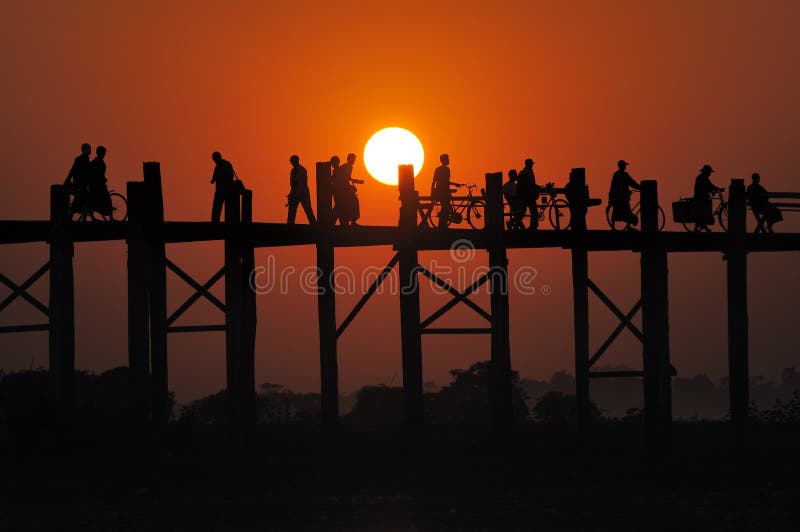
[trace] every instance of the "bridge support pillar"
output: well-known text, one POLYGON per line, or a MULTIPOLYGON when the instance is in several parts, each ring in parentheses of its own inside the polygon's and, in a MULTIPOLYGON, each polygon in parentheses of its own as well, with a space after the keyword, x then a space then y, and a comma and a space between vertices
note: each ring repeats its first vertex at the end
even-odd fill
POLYGON ((415 236, 417 229, 417 213, 419 197, 414 185, 413 165, 398 165, 399 191, 401 203, 399 221, 399 236, 398 240, 401 329, 404 423, 407 437, 417 441, 421 438, 424 420, 422 353, 420 326, 420 310, 418 252, 416 247, 415 236))
POLYGON ((332 217, 331 168, 330 162, 317 162, 316 170, 318 234, 317 243, 318 290, 318 313, 320 352, 320 371, 322 424, 325 435, 329 438, 335 437, 338 429, 339 417, 338 365, 335 300, 333 273, 335 265, 332 238, 332 229, 335 222, 332 217))
POLYGON ((671 421, 671 376, 672 371, 669 359, 668 284, 668 268, 667 253, 658 233, 659 220, 657 186, 656 181, 648 180, 641 183, 641 222, 643 241, 641 253, 641 284, 642 306, 645 428, 648 446, 655 448, 669 444, 671 421))
POLYGON ((511 439, 513 424, 512 374, 510 350, 509 327, 508 264, 507 252, 504 242, 504 228, 502 183, 503 173, 486 173, 486 224, 485 229, 490 243, 488 247, 490 276, 491 334, 491 360, 489 370, 489 399, 493 437, 498 443, 507 442, 511 439))
POLYGON ((730 406, 733 442, 737 445, 746 445, 748 437, 749 384, 748 351, 747 262, 745 238, 746 232, 746 214, 745 187, 742 179, 733 179, 729 189, 729 210, 728 231, 729 243, 726 251, 727 265, 728 342, 730 397, 730 406))
POLYGON ((254 249, 251 236, 252 216, 252 190, 244 190, 242 196, 242 232, 243 236, 241 249, 242 263, 243 317, 243 357, 242 378, 243 408, 245 428, 248 436, 252 436, 255 430, 257 418, 256 405, 255 373, 255 350, 257 315, 256 295, 252 281, 252 277, 255 267, 254 249))
POLYGON ((54 395, 60 410, 60 416, 65 418, 70 415, 73 397, 75 362, 74 303, 74 290, 73 261, 74 249, 70 227, 69 199, 66 190, 61 185, 53 185, 50 191, 50 218, 52 231, 50 237, 49 337, 49 367, 53 384, 54 395))
POLYGON ((167 339, 166 268, 165 243, 163 231, 164 214, 160 167, 159 162, 144 162, 143 167, 144 184, 147 197, 147 218, 145 226, 147 245, 147 259, 149 303, 150 350, 151 358, 151 402, 153 426, 157 437, 162 434, 169 419, 171 407, 169 397, 168 376, 167 339))
POLYGON ((147 191, 144 182, 127 182, 128 211, 127 264, 128 286, 128 352, 129 384, 136 421, 144 427, 149 415, 149 400, 148 385, 150 376, 148 292, 147 271, 147 242, 145 238, 145 224, 147 213, 147 191))

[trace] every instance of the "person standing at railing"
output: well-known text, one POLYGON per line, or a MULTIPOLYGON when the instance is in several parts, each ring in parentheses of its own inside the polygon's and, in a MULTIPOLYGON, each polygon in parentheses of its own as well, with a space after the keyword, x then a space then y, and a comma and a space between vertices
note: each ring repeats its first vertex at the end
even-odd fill
POLYGON ((212 222, 220 222, 222 208, 228 194, 232 190, 235 172, 230 162, 222 158, 220 152, 212 152, 212 159, 215 164, 211 183, 216 185, 212 208, 212 222))
POLYGON ((90 162, 91 175, 88 186, 88 196, 90 204, 96 211, 107 216, 111 215, 111 199, 108 191, 106 173, 107 167, 105 161, 105 156, 108 150, 103 146, 97 146, 95 158, 90 162))
POLYGON ((531 222, 528 228, 530 230, 536 230, 538 227, 538 211, 539 187, 535 180, 535 174, 533 170, 534 161, 531 158, 525 159, 524 168, 519 172, 517 180, 518 216, 521 221, 530 209, 531 217, 531 222))
POLYGON ((517 189, 518 174, 516 169, 511 169, 508 173, 509 180, 503 185, 502 190, 503 195, 509 207, 509 220, 506 225, 508 229, 524 228, 521 217, 518 211, 520 210, 517 189))
POLYGON ((431 189, 431 194, 432 204, 439 202, 441 206, 439 214, 438 228, 442 229, 448 227, 452 209, 452 195, 451 186, 459 186, 461 185, 450 180, 451 175, 449 165, 450 162, 448 154, 441 154, 440 159, 441 165, 435 169, 431 189))
POLYGON ((773 233, 773 225, 778 222, 784 220, 781 211, 769 201, 769 193, 760 183, 760 174, 752 173, 752 183, 746 188, 746 197, 755 215, 764 219, 767 232, 773 233))
POLYGON ((290 192, 287 197, 288 216, 287 220, 287 224, 291 225, 295 223, 297 209, 298 205, 301 205, 305 213, 310 224, 316 224, 316 219, 311 204, 307 170, 300 163, 299 155, 292 155, 289 160, 292 167, 290 174, 290 192))
POLYGON ((694 217, 697 230, 709 231, 708 225, 713 225, 714 221, 711 194, 715 193, 722 190, 710 181, 710 176, 714 171, 710 165, 706 164, 701 168, 700 173, 695 180, 693 201, 694 203, 694 217))

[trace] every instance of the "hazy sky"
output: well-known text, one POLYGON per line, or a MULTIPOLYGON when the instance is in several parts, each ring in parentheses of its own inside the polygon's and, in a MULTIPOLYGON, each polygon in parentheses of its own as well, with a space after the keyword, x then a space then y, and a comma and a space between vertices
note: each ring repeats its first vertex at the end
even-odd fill
MULTIPOLYGON (((215 2, 196 0, 189 2, 5 2, 0 45, 3 183, 0 218, 45 219, 49 184, 62 180, 82 142, 107 145, 110 186, 124 191, 126 180, 140 179, 142 160, 161 161, 167 219, 200 220, 210 216, 212 151, 219 149, 254 193, 256 220, 284 221, 290 153, 298 153, 313 176, 314 162, 353 151, 359 154, 355 175, 366 176, 360 157, 367 138, 379 128, 395 125, 414 130, 426 148, 426 161, 417 183, 426 191, 439 153, 449 152, 454 180, 481 183, 486 172, 519 168, 526 157, 535 157, 538 181, 564 183, 571 167, 585 166, 593 196, 605 197, 616 160, 625 158, 635 179, 658 179, 663 207, 690 190, 701 165, 713 164, 717 185, 759 171, 770 190, 797 190, 800 75, 799 3, 787 1, 526 2, 215 2)), ((541 378, 572 365, 571 289, 568 254, 562 250, 510 252, 511 268, 537 268, 537 295, 512 295, 512 360, 521 375, 541 378)), ((726 373, 725 263, 714 253, 671 256, 671 359, 681 375, 705 372, 717 377, 726 373)), ((100 370, 126 363, 125 247, 120 242, 76 246, 77 362, 81 368, 100 370)), ((290 283, 290 293, 260 296, 256 378, 306 391, 318 388, 316 300, 290 283)), ((750 257, 751 368, 775 376, 781 367, 796 364, 800 339, 793 306, 798 297, 800 253, 750 257)), ((362 384, 400 382, 398 298, 385 294, 369 304, 340 342, 341 389, 349 392, 362 384)), ((170 383, 183 401, 224 387, 224 340, 221 332, 170 338, 170 383)), ((638 255, 606 252, 590 256, 590 276, 627 311, 638 298, 638 255)), ((448 370, 488 358, 489 339, 423 339, 426 379, 445 384, 448 370)), ((45 333, 0 336, 2 370, 47 364, 45 333)), ((395 224, 397 219, 397 190, 370 180, 359 189, 364 224, 395 224)), ((222 264, 219 244, 169 245, 168 256, 203 281, 222 264)), ((48 258, 45 245, 0 248, 1 271, 19 282, 48 258)), ((258 250, 258 263, 300 268, 313 264, 314 248, 258 250)), ((337 250, 336 261, 359 270, 389 262, 391 249, 337 250)), ((592 302, 592 348, 598 347, 615 325, 612 315, 592 302)), ((606 364, 637 364, 642 350, 629 336, 606 355, 606 364)), ((38 321, 36 313, 18 301, 0 316, 2 324, 38 321)), ((177 307, 189 292, 170 275, 169 309, 177 307)), ((210 307, 199 306, 183 322, 222 320, 210 307)), ((800 216, 789 214, 779 230, 800 230, 800 216)), ((340 321, 358 297, 354 294, 338 301, 340 321)), ((424 292, 423 305, 431 310, 447 300, 424 292)), ((602 209, 594 209, 589 226, 602 227, 602 209)), ((467 309, 447 319, 474 323, 467 309)), ((442 260, 444 254, 424 253, 421 261, 442 260)), ((46 298, 46 279, 34 292, 46 298)), ((479 251, 474 264, 485 264, 485 253, 479 251)))

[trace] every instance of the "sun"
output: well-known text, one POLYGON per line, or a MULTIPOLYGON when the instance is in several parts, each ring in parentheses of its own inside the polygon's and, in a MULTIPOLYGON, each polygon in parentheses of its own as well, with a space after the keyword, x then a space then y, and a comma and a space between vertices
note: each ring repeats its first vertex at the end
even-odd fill
POLYGON ((398 164, 413 164, 415 177, 420 171, 424 161, 424 152, 421 142, 411 131, 397 127, 388 127, 380 130, 373 134, 367 142, 364 149, 364 163, 369 174, 378 181, 387 185, 398 185, 398 164))

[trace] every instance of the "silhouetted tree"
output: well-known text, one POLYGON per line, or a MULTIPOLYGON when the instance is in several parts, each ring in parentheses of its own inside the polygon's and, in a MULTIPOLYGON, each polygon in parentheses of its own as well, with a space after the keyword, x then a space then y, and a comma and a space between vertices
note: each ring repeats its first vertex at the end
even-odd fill
MULTIPOLYGON (((568 426, 577 426, 577 403, 575 395, 568 395, 556 391, 552 391, 539 398, 533 410, 534 419, 538 422, 551 425, 568 426)), ((597 420, 601 418, 601 413, 595 402, 590 402, 590 420, 597 420)))
POLYGON ((349 414, 344 417, 348 422, 365 426, 389 426, 398 427, 402 425, 403 419, 403 389, 398 387, 378 386, 367 386, 360 389, 356 394, 357 400, 355 405, 349 414))
MULTIPOLYGON (((482 361, 472 365, 467 369, 456 369, 449 371, 454 380, 438 392, 430 397, 432 414, 437 421, 449 423, 488 424, 489 418, 488 395, 488 383, 489 361, 482 361)), ((512 371, 512 400, 513 414, 515 423, 523 423, 529 419, 529 411, 526 401, 527 396, 519 384, 519 376, 516 371, 512 371)))

